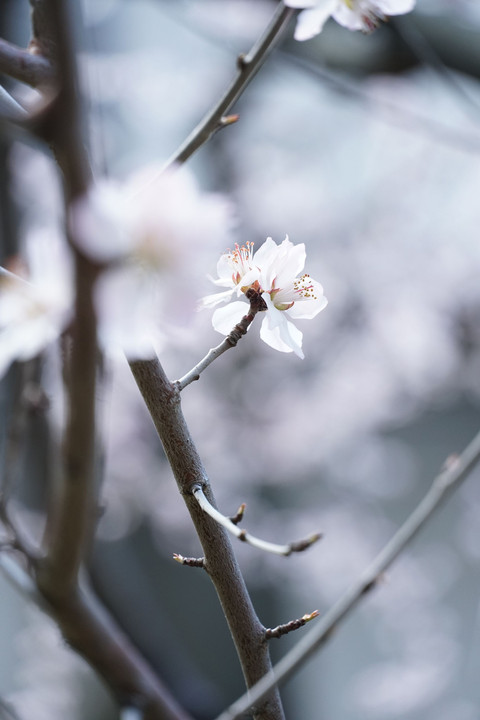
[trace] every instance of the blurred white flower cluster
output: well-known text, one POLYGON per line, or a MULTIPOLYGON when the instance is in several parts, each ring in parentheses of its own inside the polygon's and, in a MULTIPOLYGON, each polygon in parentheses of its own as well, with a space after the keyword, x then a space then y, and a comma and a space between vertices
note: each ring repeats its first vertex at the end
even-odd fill
POLYGON ((388 16, 409 13, 415 5, 416 0, 284 0, 285 5, 294 8, 304 8, 298 17, 294 38, 301 41, 310 39, 321 32, 324 25, 330 16, 341 25, 351 30, 360 30, 364 32, 370 32, 376 28, 381 21, 385 21, 388 16))
MULTIPOLYGON (((75 249, 98 265, 100 271, 94 292, 99 323, 99 341, 105 351, 126 353, 128 357, 145 358, 163 341, 169 321, 182 322, 193 312, 197 295, 193 278, 199 268, 191 259, 202 256, 199 249, 218 246, 229 235, 230 209, 228 203, 217 194, 200 192, 192 175, 183 168, 162 172, 159 167, 150 166, 135 174, 123 184, 103 179, 70 207, 68 224, 75 249)), ((61 334, 70 319, 73 294, 71 253, 59 233, 49 230, 32 232, 27 238, 25 250, 28 281, 15 273, 2 269, 0 276, 0 374, 6 372, 12 360, 29 360, 61 334)))
MULTIPOLYGON (((304 244, 295 245, 289 241, 288 236, 279 246, 269 237, 257 252, 253 255, 253 242, 241 247, 236 245, 234 251, 223 254, 217 265, 218 279, 212 281, 217 285, 229 288, 225 291, 207 296, 202 301, 202 307, 212 307, 222 302, 230 300, 233 294, 246 296, 249 291, 253 290, 261 296, 265 306, 265 313, 260 332, 261 339, 271 347, 282 352, 293 352, 303 360, 302 343, 303 335, 289 319, 312 319, 327 305, 322 286, 307 274, 299 275, 304 268, 306 256, 304 244)), ((249 310, 244 301, 238 300, 214 311, 212 322, 216 331, 227 335, 249 310)))
POLYGON ((11 363, 15 360, 25 361, 34 357, 49 343, 58 337, 70 319, 72 294, 70 259, 62 238, 55 233, 49 234, 41 231, 31 233, 27 248, 29 272, 29 280, 24 279, 23 268, 16 268, 18 274, 0 267, 0 377, 7 371, 11 363))

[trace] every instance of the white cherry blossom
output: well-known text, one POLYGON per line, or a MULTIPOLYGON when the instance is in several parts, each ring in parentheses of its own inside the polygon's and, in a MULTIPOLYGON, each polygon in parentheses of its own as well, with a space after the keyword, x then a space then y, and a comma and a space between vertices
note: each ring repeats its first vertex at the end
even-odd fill
POLYGON ((180 326, 193 313, 195 302, 195 277, 198 265, 192 262, 192 250, 195 250, 196 263, 201 262, 201 255, 209 246, 217 246, 229 233, 231 222, 230 206, 222 195, 200 192, 192 173, 185 168, 176 168, 163 172, 159 165, 150 165, 135 173, 123 183, 105 179, 94 184, 86 195, 75 203, 70 212, 70 227, 75 245, 92 260, 105 266, 97 283, 96 299, 99 321, 100 343, 109 351, 125 353, 131 358, 146 358, 162 345, 169 322, 180 326))
POLYGON ((71 265, 67 249, 62 238, 53 233, 39 230, 34 232, 27 238, 26 253, 28 273, 27 278, 0 267, 0 378, 7 371, 11 363, 16 360, 25 361, 33 358, 60 335, 70 319, 72 294, 71 281, 71 265))
MULTIPOLYGON (((294 352, 298 357, 303 358, 302 344, 303 334, 290 320, 310 319, 316 316, 327 304, 321 284, 306 274, 300 275, 304 267, 306 256, 304 244, 294 245, 287 237, 279 246, 269 237, 258 251, 253 254, 253 242, 242 248, 236 246, 234 251, 222 255, 217 266, 219 278, 213 281, 218 285, 228 287, 226 291, 208 296, 201 303, 201 307, 212 307, 219 303, 229 301, 235 293, 243 296, 252 289, 259 293, 264 301, 266 308, 260 331, 260 338, 273 348, 282 352, 294 352)), ((235 300, 227 305, 215 310, 212 319, 213 328, 226 336, 248 311, 247 301, 235 300)))
POLYGON ((391 15, 405 14, 411 11, 415 5, 416 0, 284 0, 285 5, 294 8, 303 8, 297 19, 297 23, 295 31, 295 39, 302 41, 310 39, 321 32, 326 21, 331 16, 341 25, 351 30, 360 30, 364 32, 370 32, 376 28, 380 22, 385 20, 391 15))
POLYGON ((236 242, 234 251, 229 251, 221 256, 217 264, 218 279, 210 278, 211 281, 218 286, 228 288, 227 290, 204 297, 199 304, 201 308, 213 307, 222 302, 230 300, 232 295, 236 293, 238 297, 250 288, 257 278, 258 274, 256 258, 253 254, 253 243, 247 242, 245 246, 239 246, 236 242))
POLYGON ((135 172, 123 182, 107 178, 103 178, 93 184, 85 195, 74 203, 70 212, 70 225, 73 232, 75 245, 93 261, 103 264, 126 258, 141 264, 163 269, 177 265, 195 244, 201 247, 224 237, 229 228, 231 207, 221 194, 202 192, 187 167, 174 167, 165 171, 157 164, 150 164, 135 172))

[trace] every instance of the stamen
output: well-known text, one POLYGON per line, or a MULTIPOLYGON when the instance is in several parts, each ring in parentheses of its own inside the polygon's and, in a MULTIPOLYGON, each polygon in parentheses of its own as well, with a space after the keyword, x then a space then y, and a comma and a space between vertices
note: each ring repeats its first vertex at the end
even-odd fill
POLYGON ((254 243, 249 241, 248 240, 244 246, 240 246, 236 242, 234 251, 228 250, 228 260, 233 265, 234 271, 232 274, 232 280, 234 284, 238 284, 245 273, 250 270, 253 257, 253 249, 254 243))
POLYGON ((305 298, 317 300, 318 299, 314 291, 314 286, 308 274, 304 274, 304 275, 294 281, 294 292, 300 295, 305 298))

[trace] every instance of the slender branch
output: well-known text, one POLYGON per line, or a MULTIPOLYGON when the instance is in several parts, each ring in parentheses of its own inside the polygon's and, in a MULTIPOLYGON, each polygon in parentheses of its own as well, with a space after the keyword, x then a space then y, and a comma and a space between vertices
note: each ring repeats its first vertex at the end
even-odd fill
POLYGON ((240 528, 229 518, 225 516, 212 506, 203 492, 202 485, 193 485, 192 492, 202 509, 206 513, 238 539, 250 545, 266 552, 283 556, 288 556, 295 552, 300 552, 305 550, 321 538, 321 534, 317 533, 312 535, 307 539, 292 543, 283 545, 276 544, 256 538, 245 530, 240 528))
MULTIPOLYGON (((34 363, 30 361, 20 365, 16 377, 16 386, 14 390, 14 398, 10 413, 11 419, 5 444, 3 470, 0 485, 0 509, 4 508, 11 493, 14 482, 28 421, 28 404, 25 398, 25 389, 34 380, 34 363)), ((12 279, 16 282, 16 276, 0 267, 0 278, 12 279)))
POLYGON ((393 562, 430 519, 432 515, 465 479, 480 460, 480 432, 460 455, 448 459, 443 470, 434 480, 429 491, 393 537, 355 583, 321 619, 317 625, 293 647, 280 662, 276 664, 272 672, 267 675, 253 688, 218 716, 215 720, 237 720, 276 686, 287 679, 307 661, 329 638, 338 625, 357 605, 364 596, 375 587, 382 574, 393 562))
MULTIPOLYGON (((205 554, 205 567, 215 587, 235 644, 247 686, 255 684, 271 667, 267 644, 264 640, 264 629, 255 612, 229 539, 223 527, 202 510, 193 494, 194 487, 201 485, 211 505, 216 504, 204 468, 188 429, 181 409, 179 388, 173 383, 169 382, 159 361, 155 360, 130 362, 130 367, 156 428, 173 471, 179 489, 190 513, 205 554)), ((266 700, 255 709, 254 717, 258 720, 282 720, 284 716, 278 692, 273 690, 266 700)))
POLYGON ((33 544, 23 528, 11 517, 5 498, 0 497, 0 521, 10 537, 9 548, 20 552, 31 567, 41 556, 40 549, 33 544))
POLYGON ((190 557, 185 557, 177 553, 173 553, 173 559, 180 564, 185 565, 190 567, 194 567, 205 568, 205 559, 202 557, 198 558, 190 557))
POLYGON ((20 720, 19 716, 15 710, 12 704, 6 701, 2 698, 0 698, 0 720, 20 720))
POLYGON ((30 575, 11 557, 4 552, 0 552, 0 572, 13 588, 17 590, 21 596, 41 609, 51 615, 51 610, 45 599, 38 590, 36 584, 30 575))
POLYGON ((282 35, 295 11, 286 7, 280 2, 269 24, 263 34, 246 55, 242 55, 237 59, 238 73, 227 90, 214 107, 205 116, 168 162, 167 166, 185 162, 198 149, 219 129, 229 123, 222 120, 234 103, 238 99, 261 66, 282 35))
POLYGON ((26 111, 7 91, 4 87, 0 85, 0 116, 2 120, 15 122, 25 120, 28 116, 26 111))
POLYGON ((319 616, 319 610, 315 610, 310 613, 305 615, 300 618, 278 626, 274 628, 267 628, 265 631, 265 638, 268 640, 274 638, 279 638, 304 626, 308 622, 319 616))
POLYGON ((212 363, 226 351, 236 346, 239 340, 245 335, 255 316, 259 312, 265 311, 267 306, 260 293, 250 288, 245 295, 250 301, 250 307, 249 311, 218 346, 209 350, 206 356, 191 370, 174 383, 180 391, 184 389, 189 384, 199 379, 201 373, 212 363))
POLYGON ((33 87, 49 84, 54 80, 54 70, 52 64, 47 58, 19 47, 5 40, 0 38, 0 72, 33 87))
POLYGON ((457 74, 445 64, 438 53, 420 28, 411 17, 399 17, 391 18, 390 27, 397 33, 412 52, 423 64, 432 69, 444 83, 462 102, 461 106, 467 115, 478 123, 480 107, 478 101, 465 88, 458 78, 457 74))
MULTIPOLYGON (((39 557, 39 548, 34 545, 18 522, 14 520, 8 506, 9 499, 14 485, 28 424, 30 410, 45 408, 45 396, 34 380, 36 361, 31 360, 22 364, 18 367, 17 380, 17 386, 11 412, 11 421, 5 444, 3 469, 0 487, 0 521, 4 526, 11 540, 10 547, 21 552, 30 564, 39 557)), ((4 273, 0 273, 0 279, 4 273)))
POLYGON ((480 138, 477 132, 472 132, 465 129, 458 130, 436 120, 376 96, 370 92, 365 90, 363 86, 347 79, 342 75, 298 55, 294 55, 288 51, 283 51, 284 58, 290 63, 299 67, 323 81, 334 90, 359 102, 359 107, 368 112, 374 119, 415 134, 419 137, 423 136, 440 144, 452 147, 467 153, 480 153, 480 138))

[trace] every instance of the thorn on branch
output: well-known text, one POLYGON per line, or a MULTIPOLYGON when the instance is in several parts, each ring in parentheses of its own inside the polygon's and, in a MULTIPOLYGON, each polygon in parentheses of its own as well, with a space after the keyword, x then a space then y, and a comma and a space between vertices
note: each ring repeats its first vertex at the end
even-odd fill
POLYGON ((239 524, 243 518, 246 507, 246 503, 242 503, 238 509, 235 515, 229 518, 231 522, 235 525, 239 524))
POLYGON ((302 627, 308 622, 319 616, 319 610, 314 610, 314 611, 299 618, 278 626, 272 629, 268 627, 265 631, 265 639, 278 638, 302 627))
POLYGON ((182 555, 177 553, 173 553, 173 559, 180 564, 185 565, 191 567, 196 567, 205 568, 205 562, 203 557, 199 558, 187 557, 182 556, 182 555))

